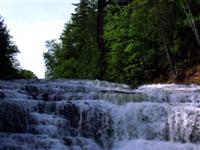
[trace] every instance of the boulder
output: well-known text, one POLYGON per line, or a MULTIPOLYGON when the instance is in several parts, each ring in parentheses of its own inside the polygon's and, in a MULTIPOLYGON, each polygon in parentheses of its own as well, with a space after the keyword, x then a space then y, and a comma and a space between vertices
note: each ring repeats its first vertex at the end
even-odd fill
POLYGON ((25 106, 18 104, 17 104, 13 102, 2 101, 1 103, 0 101, 0 132, 17 133, 22 133, 27 131, 28 122, 28 118, 29 114, 27 110, 26 108, 25 110, 25 106))

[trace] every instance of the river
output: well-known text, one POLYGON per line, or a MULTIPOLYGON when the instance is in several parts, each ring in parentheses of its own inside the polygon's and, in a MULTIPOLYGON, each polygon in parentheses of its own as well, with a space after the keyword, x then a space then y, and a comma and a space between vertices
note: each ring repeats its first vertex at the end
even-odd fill
POLYGON ((144 85, 134 89, 127 85, 95 80, 24 80, 15 80, 11 81, 0 81, 0 150, 200 150, 200 86, 194 85, 158 84, 144 85))

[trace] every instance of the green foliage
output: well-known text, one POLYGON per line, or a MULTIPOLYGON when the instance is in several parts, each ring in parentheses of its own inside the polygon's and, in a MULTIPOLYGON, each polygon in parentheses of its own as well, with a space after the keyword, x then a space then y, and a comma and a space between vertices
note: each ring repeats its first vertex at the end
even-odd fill
POLYGON ((12 37, 11 37, 2 17, 0 15, 0 79, 21 79, 33 79, 37 78, 35 74, 32 72, 28 70, 21 69, 20 65, 16 58, 17 53, 19 53, 19 51, 17 47, 12 40, 12 37))
POLYGON ((20 69, 18 72, 18 79, 37 79, 37 76, 31 71, 30 70, 20 69))
POLYGON ((112 7, 108 10, 106 18, 107 23, 105 29, 105 34, 106 44, 109 51, 107 56, 108 66, 107 75, 109 80, 120 82, 124 82, 134 84, 140 84, 146 82, 150 82, 154 77, 157 72, 157 70, 161 70, 160 66, 157 66, 158 61, 163 54, 159 49, 160 45, 158 43, 159 35, 158 30, 155 26, 157 25, 154 20, 155 16, 152 13, 152 9, 148 2, 149 1, 133 1, 130 5, 124 7, 119 10, 118 7, 112 7))
POLYGON ((199 33, 200 27, 200 4, 199 0, 176 0, 133 0, 128 6, 120 6, 115 3, 111 5, 107 5, 105 9, 106 14, 105 19, 105 31, 104 35, 106 46, 105 61, 106 59, 106 66, 100 66, 100 62, 101 54, 97 47, 97 35, 96 31, 97 25, 97 1, 93 0, 81 0, 79 4, 76 4, 76 12, 73 14, 70 22, 66 24, 59 42, 52 41, 47 44, 48 52, 44 54, 47 69, 46 74, 46 78, 87 78, 92 79, 97 78, 101 78, 99 68, 106 69, 104 79, 116 82, 122 82, 136 85, 138 84, 149 83, 157 79, 163 78, 167 78, 172 74, 176 75, 183 70, 199 63, 200 59, 200 37, 199 33))
POLYGON ((193 65, 199 61, 199 48, 194 38, 195 37, 191 29, 191 19, 189 24, 185 24, 186 20, 193 18, 198 30, 199 28, 199 14, 200 6, 197 0, 191 2, 181 0, 177 1, 165 0, 135 0, 126 7, 112 6, 107 9, 105 32, 106 45, 108 50, 107 57, 108 66, 107 73, 107 78, 112 81, 123 82, 131 84, 137 84, 148 83, 163 76, 168 76, 172 73, 177 74, 179 70, 181 70, 193 65), (183 6, 188 5, 188 3, 194 13, 188 17, 188 14, 184 12, 183 6), (189 45, 195 46, 191 48, 189 45))
POLYGON ((58 53, 60 49, 60 46, 57 42, 56 44, 56 40, 50 40, 52 41, 47 41, 46 44, 46 46, 48 50, 47 52, 43 54, 45 62, 46 68, 45 76, 50 79, 55 77, 56 76, 55 67, 57 61, 56 57, 58 57, 57 54, 58 53))
POLYGON ((6 79, 15 78, 15 77, 17 74, 17 68, 19 64, 15 57, 18 52, 19 52, 17 47, 12 40, 12 38, 9 34, 9 30, 8 32, 6 25, 5 26, 4 21, 0 15, 0 79, 6 79))
POLYGON ((60 38, 60 43, 56 43, 55 41, 48 42, 47 46, 48 52, 44 54, 44 58, 46 63, 46 77, 49 78, 88 78, 93 79, 97 78, 99 70, 98 65, 100 54, 97 47, 97 31, 96 33, 97 27, 97 6, 96 1, 88 0, 84 0, 77 4, 76 5, 76 9, 74 14, 73 14, 70 22, 66 24, 63 32, 60 38))

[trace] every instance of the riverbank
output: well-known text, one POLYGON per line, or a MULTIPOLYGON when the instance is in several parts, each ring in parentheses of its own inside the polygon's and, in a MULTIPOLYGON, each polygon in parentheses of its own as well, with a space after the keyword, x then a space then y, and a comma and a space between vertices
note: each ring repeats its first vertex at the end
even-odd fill
POLYGON ((179 74, 176 78, 173 79, 173 78, 169 80, 170 84, 172 82, 177 83, 192 84, 200 84, 200 65, 197 65, 193 67, 185 70, 180 73, 179 74))
POLYGON ((186 84, 195 84, 200 85, 200 65, 197 65, 191 68, 186 69, 182 71, 179 71, 177 75, 176 76, 173 74, 168 75, 170 76, 163 76, 158 79, 156 79, 151 83, 149 84, 161 83, 166 84, 164 83, 169 83, 186 84))

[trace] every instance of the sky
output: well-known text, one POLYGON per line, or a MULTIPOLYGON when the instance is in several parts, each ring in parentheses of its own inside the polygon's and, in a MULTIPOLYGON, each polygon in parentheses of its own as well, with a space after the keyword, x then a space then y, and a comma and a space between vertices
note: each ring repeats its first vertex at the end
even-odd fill
POLYGON ((20 51, 17 57, 20 63, 22 68, 33 71, 39 78, 44 78, 45 68, 43 57, 43 53, 47 51, 44 43, 48 40, 55 39, 59 39, 60 36, 64 28, 64 24, 70 20, 71 13, 73 13, 75 8, 71 3, 78 3, 80 0, 0 0, 0 13, 4 19, 8 29, 11 36, 13 36, 13 40, 18 47, 20 51))

